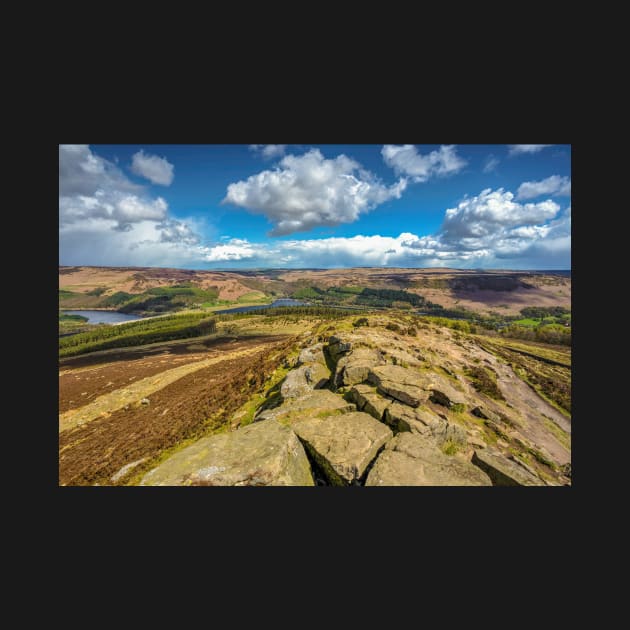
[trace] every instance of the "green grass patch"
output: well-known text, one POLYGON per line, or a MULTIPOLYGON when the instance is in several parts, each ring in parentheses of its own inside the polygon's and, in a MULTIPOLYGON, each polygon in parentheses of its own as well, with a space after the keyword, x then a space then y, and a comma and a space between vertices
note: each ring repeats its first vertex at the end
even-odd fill
POLYGON ((512 322, 515 324, 523 326, 534 327, 539 325, 540 324, 540 320, 533 319, 529 318, 524 318, 526 319, 522 319, 512 322))
POLYGON ((58 293, 59 300, 62 300, 67 299, 81 295, 81 294, 71 291, 64 289, 60 289, 59 288, 58 293))
POLYGON ((455 455, 461 449, 460 445, 455 442, 451 440, 446 440, 441 446, 442 452, 447 455, 455 455))
POLYGON ((86 323, 88 320, 88 318, 84 316, 76 314, 70 314, 59 311, 59 322, 83 323, 86 323))

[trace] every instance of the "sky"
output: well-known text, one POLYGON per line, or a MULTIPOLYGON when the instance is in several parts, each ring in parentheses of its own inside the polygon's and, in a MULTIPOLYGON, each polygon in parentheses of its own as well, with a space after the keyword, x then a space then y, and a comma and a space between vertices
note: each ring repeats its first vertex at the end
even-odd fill
POLYGON ((59 145, 59 265, 180 267, 194 269, 389 267, 438 267, 479 269, 571 269, 571 145, 537 144, 521 145, 216 145, 59 145))

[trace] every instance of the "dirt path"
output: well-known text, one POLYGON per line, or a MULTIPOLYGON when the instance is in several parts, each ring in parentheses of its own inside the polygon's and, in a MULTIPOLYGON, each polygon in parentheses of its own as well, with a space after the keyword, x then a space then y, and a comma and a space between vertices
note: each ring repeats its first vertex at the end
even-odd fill
POLYGON ((259 352, 269 346, 259 345, 253 348, 224 352, 219 355, 166 370, 132 383, 123 388, 101 395, 88 404, 77 409, 71 409, 59 415, 59 432, 64 431, 91 421, 99 417, 104 417, 119 409, 139 402, 153 393, 188 374, 229 359, 240 359, 259 352))
POLYGON ((501 362, 492 354, 482 349, 478 348, 473 352, 482 359, 487 359, 497 374, 497 383, 507 402, 519 413, 524 421, 520 431, 527 438, 535 444, 543 447, 561 464, 571 462, 571 452, 545 427, 539 415, 544 414, 570 435, 571 431, 571 424, 569 419, 567 418, 541 397, 526 383, 515 374, 511 367, 501 362))

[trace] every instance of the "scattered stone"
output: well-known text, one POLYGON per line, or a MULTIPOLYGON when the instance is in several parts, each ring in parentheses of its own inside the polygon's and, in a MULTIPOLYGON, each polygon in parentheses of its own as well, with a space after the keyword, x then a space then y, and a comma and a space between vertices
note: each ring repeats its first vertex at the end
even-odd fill
POLYGON ((180 486, 184 485, 201 486, 314 486, 309 462, 302 445, 292 430, 273 420, 269 420, 247 426, 236 431, 207 437, 178 452, 144 476, 140 485, 180 486))
POLYGON ((143 405, 149 405, 150 403, 149 399, 145 398, 144 398, 139 402, 143 405))
POLYGON ((431 442, 424 437, 407 432, 399 434, 389 442, 384 451, 380 454, 367 477, 365 486, 491 486, 491 479, 478 468, 463 460, 445 455, 431 442))
POLYGON ((494 422, 499 422, 500 418, 497 414, 483 406, 477 406, 471 410, 471 414, 475 416, 486 420, 490 420, 494 422))
POLYGON ((341 415, 324 418, 309 418, 295 423, 291 426, 310 454, 321 468, 332 485, 344 485, 357 484, 378 452, 393 436, 391 430, 366 413, 360 412, 352 412, 341 415))
POLYGON ((487 448, 482 450, 475 450, 471 462, 476 465, 487 473, 493 481, 493 485, 504 486, 526 486, 545 485, 541 480, 527 471, 521 466, 510 460, 494 449, 487 448))
POLYGON ((395 348, 390 346, 383 349, 383 354, 390 363, 404 367, 418 367, 422 365, 422 361, 417 358, 408 352, 399 348, 395 348))

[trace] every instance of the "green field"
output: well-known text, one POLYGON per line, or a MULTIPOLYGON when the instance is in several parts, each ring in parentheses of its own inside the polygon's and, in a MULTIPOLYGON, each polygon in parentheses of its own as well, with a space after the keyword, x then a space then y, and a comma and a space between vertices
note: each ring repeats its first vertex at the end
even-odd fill
MULTIPOLYGON (((92 329, 75 335, 59 338, 59 357, 67 357, 102 350, 142 345, 151 343, 203 336, 215 333, 217 322, 227 322, 249 318, 256 318, 269 321, 275 318, 281 318, 287 322, 306 317, 317 319, 336 319, 358 314, 356 310, 336 309, 324 307, 279 307, 264 310, 264 314, 259 311, 212 316, 206 311, 191 311, 163 316, 143 319, 113 326, 109 325, 96 326, 92 329)), ((281 327, 277 332, 282 333, 281 327)))
POLYGON ((538 326, 541 322, 541 320, 533 319, 529 318, 525 318, 523 319, 517 320, 512 323, 523 326, 533 327, 538 326))

